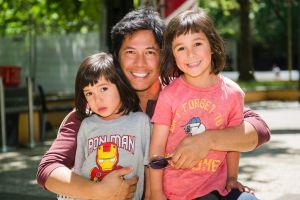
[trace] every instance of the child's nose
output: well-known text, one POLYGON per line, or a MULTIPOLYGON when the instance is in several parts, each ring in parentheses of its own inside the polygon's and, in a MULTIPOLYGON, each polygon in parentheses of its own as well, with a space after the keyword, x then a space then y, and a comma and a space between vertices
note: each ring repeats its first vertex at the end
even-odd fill
POLYGON ((189 57, 193 57, 194 55, 194 51, 190 49, 187 49, 187 56, 189 57))
POLYGON ((95 101, 98 102, 104 101, 103 100, 103 98, 101 94, 97 93, 96 93, 95 97, 95 101))

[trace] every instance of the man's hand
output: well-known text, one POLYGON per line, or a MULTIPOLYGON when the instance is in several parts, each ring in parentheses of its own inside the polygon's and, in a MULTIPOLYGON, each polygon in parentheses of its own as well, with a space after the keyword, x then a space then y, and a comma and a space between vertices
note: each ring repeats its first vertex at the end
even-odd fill
POLYGON ((181 142, 176 148, 172 156, 172 161, 170 161, 172 166, 173 166, 177 169, 185 169, 190 168, 188 169, 195 167, 199 162, 202 159, 208 154, 209 148, 208 138, 207 138, 205 132, 198 135, 187 137, 181 141, 181 142))
POLYGON ((129 179, 123 179, 124 175, 131 173, 134 169, 127 167, 117 170, 115 170, 106 175, 101 182, 105 185, 109 187, 110 187, 111 193, 111 198, 108 199, 111 200, 117 200, 132 199, 134 195, 134 193, 136 189, 138 178, 139 177, 135 176, 129 179))

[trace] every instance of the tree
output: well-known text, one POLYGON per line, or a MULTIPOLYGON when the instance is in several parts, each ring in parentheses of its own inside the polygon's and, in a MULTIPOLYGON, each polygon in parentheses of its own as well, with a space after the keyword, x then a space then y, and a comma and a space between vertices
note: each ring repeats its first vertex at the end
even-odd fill
POLYGON ((65 1, 55 0, 48 1, 46 0, 28 0, 24 1, 20 0, 0 0, 0 36, 7 36, 23 34, 29 32, 32 27, 32 22, 34 23, 36 30, 35 30, 37 34, 45 34, 77 32, 85 32, 98 30, 98 20, 100 15, 99 6, 95 6, 102 0, 63 0, 65 1))
POLYGON ((125 0, 127 1, 121 0, 106 0, 107 8, 107 28, 106 33, 107 41, 109 49, 111 49, 110 31, 113 26, 121 19, 122 19, 124 15, 128 12, 133 9, 133 0, 125 0))
POLYGON ((238 2, 240 6, 240 35, 239 40, 240 54, 239 56, 240 60, 238 69, 239 73, 239 78, 237 78, 241 81, 250 81, 255 79, 253 74, 254 70, 253 68, 252 53, 252 48, 250 32, 250 23, 249 16, 250 4, 250 0, 238 0, 238 2))

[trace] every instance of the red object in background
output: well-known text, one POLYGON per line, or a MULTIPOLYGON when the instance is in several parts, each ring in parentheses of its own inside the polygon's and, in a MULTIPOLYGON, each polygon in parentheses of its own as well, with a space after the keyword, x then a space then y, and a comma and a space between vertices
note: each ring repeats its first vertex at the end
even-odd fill
POLYGON ((174 0, 173 1, 165 0, 165 5, 166 3, 165 10, 165 17, 169 16, 170 15, 184 3, 187 1, 185 0, 178 0, 174 1, 174 0))
POLYGON ((167 23, 171 20, 170 19, 182 12, 186 10, 192 9, 198 6, 197 1, 198 0, 156 0, 156 4, 157 10, 165 20, 166 24, 167 23))
POLYGON ((21 81, 21 67, 17 66, 0 66, 0 76, 2 77, 4 86, 6 87, 19 86, 21 81))

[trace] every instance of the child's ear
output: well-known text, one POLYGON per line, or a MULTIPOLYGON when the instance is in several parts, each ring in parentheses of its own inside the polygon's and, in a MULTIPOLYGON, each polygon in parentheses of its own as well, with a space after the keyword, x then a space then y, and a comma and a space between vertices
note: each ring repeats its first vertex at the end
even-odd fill
POLYGON ((86 112, 88 115, 92 114, 92 111, 88 103, 86 105, 86 112))

